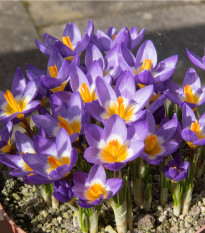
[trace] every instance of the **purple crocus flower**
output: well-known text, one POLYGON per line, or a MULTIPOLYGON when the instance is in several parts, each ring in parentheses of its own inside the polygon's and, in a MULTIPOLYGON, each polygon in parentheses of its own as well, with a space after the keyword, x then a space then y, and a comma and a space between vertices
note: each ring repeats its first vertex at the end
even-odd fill
POLYGON ((42 83, 44 86, 44 87, 48 89, 52 92, 63 91, 65 88, 69 80, 70 63, 66 60, 63 60, 63 59, 60 55, 55 52, 53 52, 50 57, 48 64, 48 66, 47 75, 42 75, 41 78, 42 83))
POLYGON ((60 94, 63 96, 67 96, 69 95, 64 92, 56 92, 51 96, 50 101, 51 105, 52 115, 51 115, 47 113, 44 115, 34 115, 32 118, 34 122, 38 127, 42 127, 49 136, 55 137, 60 129, 60 128, 64 128, 70 136, 72 142, 74 142, 83 131, 83 127, 85 123, 86 119, 84 112, 84 106, 81 99, 80 94, 76 92, 71 95, 70 99, 68 104, 64 103, 61 102, 61 97, 59 98, 60 94))
POLYGON ((198 144, 199 145, 205 145, 205 113, 201 115, 199 119, 197 120, 195 115, 192 109, 186 104, 183 105, 182 118, 182 123, 183 129, 181 133, 183 140, 185 140, 189 146, 189 147, 194 148, 196 148, 198 144))
POLYGON ((70 200, 74 197, 73 196, 72 188, 74 185, 73 181, 68 181, 65 179, 61 179, 63 180, 59 180, 54 182, 54 187, 53 185, 54 190, 53 194, 56 199, 62 202, 67 202, 72 201, 70 200))
POLYGON ((122 179, 118 178, 111 178, 107 180, 106 179, 106 173, 102 165, 94 165, 90 170, 89 174, 88 174, 84 172, 78 171, 74 173, 74 184, 75 184, 72 189, 73 192, 75 196, 79 198, 79 200, 78 204, 83 208, 88 208, 96 205, 100 205, 101 204, 103 200, 109 199, 116 195, 116 194, 121 188, 123 183, 122 179))
MULTIPOLYGON (((205 70, 205 54, 202 58, 197 55, 188 49, 186 49, 187 53, 188 56, 191 62, 198 67, 204 70, 205 70)), ((205 52, 205 47, 204 50, 205 52)))
POLYGON ((144 143, 145 143, 145 147, 144 152, 140 155, 149 163, 154 164, 158 164, 164 156, 168 155, 174 152, 175 152, 178 147, 178 143, 177 142, 173 140, 178 124, 178 122, 177 117, 173 117, 173 119, 172 119, 160 126, 158 130, 156 130, 156 126, 154 118, 152 114, 148 111, 147 110, 147 115, 146 119, 148 123, 149 127, 148 135, 146 137, 144 143))
POLYGON ((178 57, 177 55, 172 56, 162 61, 157 64, 157 53, 152 41, 148 40, 141 45, 136 55, 136 60, 130 51, 128 50, 124 44, 121 45, 122 55, 121 61, 120 62, 122 70, 129 70, 131 71, 136 82, 140 85, 149 85, 151 84, 163 82, 170 78, 175 70, 178 57))
POLYGON ((85 50, 89 43, 92 38, 94 31, 94 26, 92 20, 89 20, 88 25, 82 38, 81 39, 81 35, 80 31, 77 26, 73 23, 68 23, 65 28, 63 34, 62 41, 59 41, 59 39, 56 43, 55 41, 54 48, 57 52, 57 53, 61 54, 62 57, 68 60, 72 60, 75 55, 78 54, 82 53, 85 50))
POLYGON ((26 153, 28 154, 23 154, 23 159, 30 168, 34 170, 34 171, 39 174, 27 177, 32 181, 37 184, 50 183, 68 176, 71 170, 77 161, 78 156, 76 151, 72 147, 69 135, 68 134, 65 129, 61 128, 58 132, 56 138, 56 142, 54 142, 50 139, 39 136, 34 136, 34 142, 36 150, 36 154, 26 153))
POLYGON ((108 119, 114 114, 119 115, 127 124, 131 124, 137 120, 142 116, 144 112, 142 110, 146 105, 151 97, 153 92, 153 87, 152 85, 144 87, 136 92, 135 83, 129 71, 125 71, 121 76, 117 82, 114 91, 112 86, 107 83, 103 78, 99 77, 96 78, 96 92, 100 105, 96 103, 87 103, 86 108, 91 115, 92 116, 99 121, 103 121, 104 122, 108 119))
POLYGON ((201 87, 201 82, 199 77, 195 70, 193 68, 189 68, 184 79, 183 84, 183 88, 181 88, 171 80, 168 80, 166 83, 167 88, 169 89, 166 93, 167 98, 171 101, 177 104, 182 108, 183 104, 185 103, 187 104, 193 109, 201 105, 205 102, 205 86, 201 87))
POLYGON ((19 119, 23 117, 23 114, 29 113, 31 112, 38 107, 40 103, 37 101, 33 101, 33 100, 36 95, 37 94, 40 83, 35 80, 29 81, 27 84, 22 71, 21 68, 17 68, 12 84, 12 86, 11 91, 7 90, 4 94, 1 90, 0 93, 0 122, 3 122, 11 120, 15 118, 15 117, 19 118, 19 119))
POLYGON ((163 172, 165 176, 173 182, 177 182, 183 180, 187 177, 189 168, 189 162, 187 161, 184 162, 180 154, 176 154, 174 157, 174 160, 168 162, 167 166, 164 166, 163 168, 163 172))
POLYGON ((94 31, 94 26, 92 20, 89 20, 88 25, 82 38, 81 39, 81 35, 80 31, 77 26, 73 23, 68 23, 65 28, 63 34, 62 41, 59 40, 47 34, 44 34, 43 37, 44 43, 43 43, 36 39, 35 41, 37 45, 41 52, 49 56, 55 51, 60 54, 63 58, 65 58, 69 60, 72 60, 75 55, 75 54, 79 54, 84 51, 89 43, 91 38, 92 38, 94 31))
POLYGON ((85 136, 90 147, 87 148, 84 153, 84 156, 87 161, 94 164, 103 164, 108 169, 113 171, 117 171, 124 167, 128 161, 132 161, 138 157, 144 149, 144 140, 146 137, 148 129, 148 126, 146 122, 142 121, 136 123, 127 128, 123 120, 116 114, 112 115, 106 123, 104 129, 96 125, 88 124, 85 127, 85 136))
POLYGON ((0 156, 0 162, 14 169, 9 173, 13 176, 20 177, 24 177, 33 174, 34 171, 26 164, 22 158, 22 155, 28 153, 36 153, 33 142, 28 136, 23 133, 16 131, 15 136, 16 147, 18 151, 18 155, 2 154, 0 156))
POLYGON ((10 140, 12 132, 13 126, 13 124, 10 120, 8 123, 4 124, 1 131, 0 132, 0 151, 6 153, 10 152, 11 148, 10 140))
POLYGON ((124 27, 118 32, 117 31, 114 27, 109 27, 106 33, 100 30, 97 31, 97 44, 99 48, 100 48, 102 52, 107 51, 108 51, 112 48, 117 44, 125 43, 128 48, 132 50, 136 48, 142 41, 146 32, 145 28, 142 29, 140 33, 138 33, 138 29, 135 27, 134 27, 129 30, 128 28, 124 27))
POLYGON ((98 61, 93 61, 91 65, 90 65, 86 76, 83 72, 79 67, 75 66, 74 65, 71 69, 70 76, 70 82, 73 92, 79 92, 84 103, 88 103, 97 100, 97 97, 95 89, 95 81, 98 76, 103 77, 103 78, 103 79, 109 83, 111 79, 110 75, 106 75, 104 78, 103 76, 103 71, 102 67, 98 61))
POLYGON ((113 79, 114 80, 118 79, 119 75, 121 74, 122 70, 120 66, 120 63, 121 49, 119 44, 116 44, 113 48, 109 50, 105 56, 104 58, 103 55, 99 49, 95 44, 90 43, 88 47, 87 48, 85 56, 85 62, 87 69, 89 68, 93 61, 97 61, 100 63, 103 70, 103 76, 110 75, 113 79))

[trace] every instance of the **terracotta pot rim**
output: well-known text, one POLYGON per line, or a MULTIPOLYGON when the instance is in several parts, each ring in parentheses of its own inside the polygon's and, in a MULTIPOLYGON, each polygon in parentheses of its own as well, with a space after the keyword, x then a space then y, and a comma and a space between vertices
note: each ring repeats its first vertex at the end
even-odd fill
POLYGON ((8 226, 10 231, 14 233, 26 233, 26 232, 16 225, 13 221, 8 215, 5 211, 2 205, 1 204, 0 202, 0 212, 1 210, 4 218, 4 219, 8 226))

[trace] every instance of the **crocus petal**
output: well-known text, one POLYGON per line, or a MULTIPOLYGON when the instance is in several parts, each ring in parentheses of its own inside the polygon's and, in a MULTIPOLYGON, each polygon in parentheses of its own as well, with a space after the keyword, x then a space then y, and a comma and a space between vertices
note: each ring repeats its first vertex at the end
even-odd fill
POLYGON ((100 126, 91 124, 87 124, 84 129, 85 132, 85 136, 87 141, 90 147, 91 146, 98 146, 99 142, 102 140, 103 136, 103 130, 100 126))
POLYGON ((191 126, 191 123, 196 121, 196 117, 192 109, 186 104, 183 105, 182 116, 182 124, 183 128, 186 128, 191 126))
POLYGON ((76 184, 72 187, 72 191, 76 197, 80 198, 79 199, 87 201, 87 198, 85 197, 85 193, 87 189, 83 184, 76 184))
POLYGON ((201 146, 205 145, 205 139, 200 139, 195 141, 194 140, 193 145, 197 145, 201 146))
POLYGON ((177 125, 178 127, 178 122, 177 118, 174 118, 167 122, 158 129, 156 133, 157 135, 157 137, 159 137, 163 138, 164 141, 169 141, 174 135, 176 131, 177 125))
POLYGON ((110 50, 112 41, 111 38, 102 31, 101 30, 97 30, 97 37, 98 43, 99 43, 102 50, 102 51, 106 51, 110 50))
POLYGON ((127 139, 133 141, 133 142, 137 140, 145 140, 146 137, 149 129, 148 123, 145 121, 140 121, 133 123, 129 128, 128 126, 127 132, 128 134, 127 139))
POLYGON ((95 180, 99 180, 98 179, 102 181, 103 184, 105 184, 106 180, 106 175, 105 170, 102 165, 94 165, 90 170, 88 177, 88 182, 91 183, 95 180))
POLYGON ((43 137, 39 136, 35 136, 33 139, 34 145, 35 148, 37 153, 45 154, 48 155, 57 156, 56 144, 50 139, 43 137))
POLYGON ((129 99, 131 99, 134 95, 136 91, 135 83, 131 73, 128 71, 124 71, 120 76, 115 86, 115 89, 114 89, 117 94, 117 96, 120 96, 129 99))
POLYGON ((69 136, 67 132, 64 128, 61 128, 58 132, 57 136, 56 137, 56 144, 57 152, 58 156, 62 157, 66 157, 70 156, 71 150, 71 142, 69 136))
POLYGON ((22 155, 23 159, 28 166, 35 171, 41 174, 43 174, 48 175, 48 171, 46 170, 47 168, 48 163, 47 162, 47 156, 46 156, 42 154, 31 154, 27 153, 22 155))
POLYGON ((85 150, 84 155, 85 159, 90 163, 97 164, 103 164, 103 163, 98 155, 100 154, 101 150, 99 148, 95 147, 89 147, 85 150))
POLYGON ((56 66, 58 70, 58 72, 62 64, 63 60, 63 58, 59 55, 61 54, 59 54, 54 51, 53 51, 50 57, 49 57, 47 69, 47 73, 49 74, 49 67, 52 66, 56 66))
POLYGON ((34 115, 32 118, 35 124, 39 127, 43 127, 43 128, 49 136, 56 136, 57 133, 56 129, 58 126, 58 120, 55 118, 48 114, 44 115, 34 115))
POLYGON ((62 82, 63 82, 68 79, 70 70, 70 65, 69 61, 65 60, 64 60, 61 66, 57 76, 57 79, 61 81, 62 82))
POLYGON ((172 166, 170 169, 169 167, 169 173, 171 177, 172 180, 176 179, 174 178, 177 177, 179 175, 179 171, 178 170, 173 168, 172 166))
POLYGON ((195 70, 196 69, 190 68, 189 68, 185 76, 183 83, 183 88, 188 85, 190 85, 193 91, 196 92, 200 87, 201 89, 201 82, 199 77, 195 70))
POLYGON ((32 100, 33 100, 33 99, 36 95, 40 86, 40 81, 38 80, 32 80, 30 81, 29 81, 24 91, 23 96, 25 102, 28 103, 32 100))
POLYGON ((69 171, 70 170, 68 165, 67 164, 63 164, 63 165, 58 167, 50 172, 49 175, 52 179, 57 180, 59 180, 65 177, 65 176, 69 171))
POLYGON ((98 76, 103 77, 103 70, 101 64, 97 61, 93 61, 89 68, 88 67, 87 77, 89 81, 90 85, 94 84, 96 79, 98 76))
POLYGON ((181 173, 176 177, 175 177, 174 181, 178 181, 183 180, 187 177, 188 173, 188 171, 184 171, 181 173))
POLYGON ((115 114, 111 116, 106 123, 105 126, 103 133, 104 140, 106 141, 110 138, 118 136, 122 140, 121 144, 122 143, 126 140, 127 136, 127 128, 124 122, 118 115, 115 114))
POLYGON ((152 114, 148 109, 146 112, 146 120, 148 124, 149 128, 149 132, 154 135, 156 130, 156 127, 155 120, 152 114))
POLYGON ((106 169, 107 168, 109 170, 114 171, 118 171, 122 169, 122 168, 126 166, 127 162, 115 162, 113 163, 104 165, 106 169))
POLYGON ((122 55, 125 60, 130 67, 134 67, 135 65, 135 59, 132 53, 128 48, 126 44, 124 42, 120 45, 122 46, 120 47, 122 55))
POLYGON ((23 72, 21 68, 17 68, 13 79, 11 91, 13 94, 15 96, 23 93, 23 92, 26 87, 26 82, 23 72))
POLYGON ((75 25, 77 24, 72 23, 68 23, 65 28, 63 33, 63 37, 65 37, 69 36, 69 37, 71 41, 72 45, 76 46, 77 44, 81 39, 81 34, 79 28, 75 25))
POLYGON ((183 129, 181 133, 181 135, 184 141, 185 140, 187 142, 194 142, 199 139, 198 138, 198 137, 196 133, 189 129, 183 129))
POLYGON ((79 67, 73 66, 72 67, 70 73, 70 81, 71 87, 73 91, 78 91, 79 88, 82 83, 86 83, 87 87, 89 87, 90 86, 87 78, 83 72, 79 67))
POLYGON ((4 164, 9 167, 14 168, 18 168, 18 163, 22 158, 22 156, 20 155, 6 155, 0 154, 0 162, 4 164))
POLYGON ((137 30, 135 33, 134 31, 135 27, 134 27, 130 29, 130 33, 132 41, 131 46, 131 50, 135 49, 142 41, 146 33, 146 29, 144 28, 143 28, 138 35, 137 30))
POLYGON ((93 103, 86 103, 85 108, 89 113, 92 117, 101 122, 105 119, 102 118, 102 116, 105 111, 103 107, 99 106, 99 104, 93 103))
POLYGON ((136 57, 136 67, 140 66, 140 64, 142 64, 145 58, 146 59, 150 59, 152 60, 152 64, 154 68, 155 67, 157 63, 157 53, 152 41, 150 40, 146 40, 148 41, 143 42, 138 51, 136 57))
POLYGON ((28 176, 28 179, 32 182, 37 185, 44 184, 48 184, 54 182, 54 180, 48 176, 43 175, 39 174, 33 174, 35 175, 28 176))
POLYGON ((107 180, 105 186, 106 184, 107 189, 106 187, 107 190, 105 191, 107 191, 105 199, 109 199, 117 194, 121 188, 123 184, 123 180, 119 178, 111 178, 107 180))
POLYGON ((104 59, 102 54, 96 45, 95 45, 91 43, 90 43, 87 48, 85 56, 85 62, 87 69, 88 69, 92 62, 96 60, 97 61, 101 64, 102 67, 104 67, 104 59))
POLYGON ((137 107, 138 111, 144 108, 149 101, 153 93, 153 85, 149 85, 149 86, 144 87, 137 91, 134 96, 133 98, 136 102, 137 103, 137 107))
POLYGON ((117 98, 117 97, 114 91, 110 85, 100 77, 97 77, 96 82, 96 91, 98 98, 99 101, 102 106, 104 107, 108 101, 109 102, 111 100, 115 101, 117 98))
POLYGON ((195 54, 191 51, 188 49, 186 49, 187 53, 188 56, 192 63, 198 67, 204 70, 205 70, 205 65, 203 61, 199 56, 195 54))
POLYGON ((87 177, 88 179, 88 174, 84 172, 80 171, 76 171, 74 174, 73 179, 75 184, 81 184, 85 185, 86 181, 87 177))
POLYGON ((140 72, 134 77, 136 83, 147 85, 154 84, 155 82, 155 80, 151 72, 149 71, 151 70, 144 70, 140 72))
POLYGON ((16 131, 15 136, 17 151, 18 149, 19 154, 26 153, 35 153, 34 144, 33 146, 33 141, 26 135, 25 134, 18 131, 16 131))

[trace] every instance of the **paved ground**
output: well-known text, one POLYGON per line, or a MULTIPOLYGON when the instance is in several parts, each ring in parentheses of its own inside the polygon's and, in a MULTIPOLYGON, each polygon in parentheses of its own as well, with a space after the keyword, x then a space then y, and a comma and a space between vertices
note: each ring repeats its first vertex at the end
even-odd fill
MULTIPOLYGON (((146 37, 153 40, 158 52, 159 60, 163 59, 174 54, 179 54, 179 60, 174 78, 177 82, 181 82, 187 69, 191 64, 187 58, 185 50, 188 47, 201 56, 203 53, 203 47, 205 44, 205 2, 199 1, 190 2, 186 1, 174 2, 176 1, 147 2, 129 1, 113 2, 85 1, 51 2, 47 1, 11 2, 0 2, 0 71, 1 75, 0 84, 1 90, 5 90, 9 88, 13 76, 15 72, 16 67, 20 66, 24 68, 26 62, 33 64, 42 69, 46 68, 47 57, 43 55, 36 49, 36 44, 32 41, 36 38, 42 38, 42 34, 46 32, 57 37, 61 38, 64 27, 67 22, 75 22, 82 31, 86 28, 87 22, 91 17, 94 21, 96 30, 101 29, 105 31, 110 24, 119 29, 124 26, 131 27, 136 25, 139 29, 146 27, 148 32, 146 37)), ((199 72, 201 78, 203 73, 199 72)))

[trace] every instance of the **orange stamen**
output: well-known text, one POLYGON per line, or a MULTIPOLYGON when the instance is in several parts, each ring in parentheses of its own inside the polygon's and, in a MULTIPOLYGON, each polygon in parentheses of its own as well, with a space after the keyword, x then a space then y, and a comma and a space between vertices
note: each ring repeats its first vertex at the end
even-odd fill
POLYGON ((95 201, 95 200, 100 198, 100 196, 105 194, 106 192, 105 188, 100 184, 97 183, 93 185, 89 187, 89 188, 86 194, 88 200, 92 201, 91 202, 95 201))
POLYGON ((146 70, 151 70, 152 62, 152 60, 150 59, 144 59, 142 66, 141 71, 146 70))
POLYGON ((49 73, 51 77, 56 78, 57 78, 58 73, 58 69, 56 65, 52 66, 51 66, 47 69, 49 69, 49 73))
POLYGON ((197 134, 198 135, 199 135, 200 127, 200 125, 199 125, 197 120, 191 124, 191 130, 197 134))
POLYGON ((5 98, 7 102, 11 109, 14 113, 20 111, 19 106, 12 94, 9 90, 7 90, 4 95, 5 98))
POLYGON ((71 50, 75 50, 74 49, 73 47, 70 39, 69 36, 65 36, 67 37, 63 37, 62 40, 64 44, 68 46, 71 50))
POLYGON ((153 137, 153 135, 148 135, 145 140, 145 150, 147 151, 151 151, 155 146, 157 138, 156 133, 153 137))
POLYGON ((115 37, 116 39, 117 34, 114 34, 112 37, 112 41, 114 41, 115 37))

